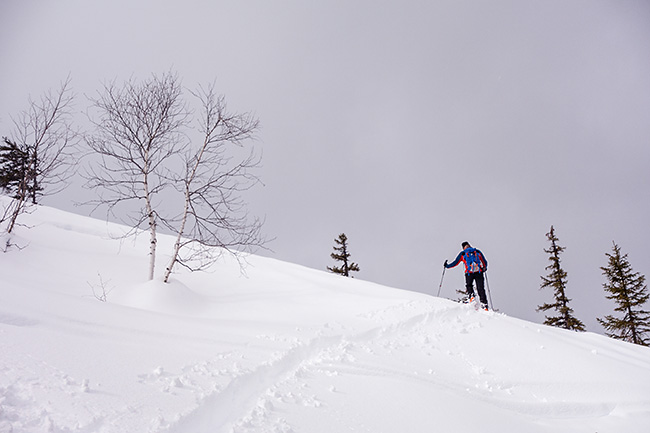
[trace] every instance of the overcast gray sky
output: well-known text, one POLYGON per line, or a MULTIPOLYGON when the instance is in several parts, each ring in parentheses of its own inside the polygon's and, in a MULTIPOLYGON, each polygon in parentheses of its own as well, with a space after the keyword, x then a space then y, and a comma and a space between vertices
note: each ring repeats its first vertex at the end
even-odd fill
MULTIPOLYGON (((436 294, 445 259, 454 259, 465 239, 483 251, 489 260, 489 288, 496 308, 510 315, 541 322, 536 306, 553 299, 551 291, 539 291, 540 275, 546 275, 546 235, 552 223, 566 251, 562 257, 575 314, 592 331, 603 332, 594 319, 613 312, 614 304, 604 298, 601 270, 614 239, 628 255, 634 269, 650 277, 649 215, 650 199, 650 2, 625 0, 453 1, 172 1, 1 0, 0 11, 0 134, 10 134, 12 115, 25 108, 29 94, 36 97, 71 75, 80 111, 105 80, 149 77, 153 73, 176 71, 187 87, 214 82, 234 110, 255 112, 262 123, 258 144, 265 154, 260 176, 266 185, 250 195, 251 211, 266 218, 266 233, 276 239, 264 255, 324 270, 339 232, 347 233, 353 259, 362 267, 357 277, 386 285, 436 294)), ((88 193, 75 185, 46 203, 82 214, 86 210, 72 207, 72 198, 88 193)), ((461 268, 446 271, 442 296, 455 297, 454 290, 464 285, 461 268)))

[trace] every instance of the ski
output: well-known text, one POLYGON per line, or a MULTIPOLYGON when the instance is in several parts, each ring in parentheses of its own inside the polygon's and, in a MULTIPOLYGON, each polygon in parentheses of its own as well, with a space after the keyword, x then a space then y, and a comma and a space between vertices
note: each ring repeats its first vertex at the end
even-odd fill
POLYGON ((470 297, 466 296, 456 301, 458 302, 466 305, 471 306, 477 311, 489 311, 489 309, 487 305, 480 302, 476 296, 472 296, 470 297))

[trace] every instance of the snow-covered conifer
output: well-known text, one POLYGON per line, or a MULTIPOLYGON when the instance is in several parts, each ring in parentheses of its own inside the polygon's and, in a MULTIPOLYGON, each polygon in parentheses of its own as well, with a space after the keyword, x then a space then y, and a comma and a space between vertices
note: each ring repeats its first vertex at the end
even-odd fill
POLYGON ((633 271, 626 254, 621 255, 621 248, 613 242, 613 253, 606 253, 608 260, 608 265, 600 268, 608 281, 602 285, 609 294, 605 297, 614 301, 617 305, 615 311, 621 313, 622 317, 607 315, 603 318, 597 318, 598 322, 606 329, 606 334, 610 337, 641 345, 649 346, 650 341, 647 335, 650 331, 650 312, 642 308, 650 298, 645 281, 645 276, 633 271))
POLYGON ((347 277, 351 277, 350 272, 358 272, 360 269, 357 263, 349 261, 350 255, 348 250, 347 237, 344 233, 341 233, 335 241, 338 246, 333 247, 336 252, 331 253, 331 257, 338 262, 342 262, 341 266, 326 267, 328 270, 334 273, 342 275, 347 277))
POLYGON ((566 296, 567 277, 567 273, 561 266, 560 254, 565 250, 565 247, 560 246, 553 226, 551 226, 550 232, 546 234, 547 238, 551 243, 551 248, 543 250, 549 254, 550 263, 545 269, 550 272, 546 277, 542 276, 542 281, 541 288, 550 287, 554 289, 554 297, 555 299, 553 303, 546 303, 538 307, 536 311, 545 311, 554 309, 559 314, 556 316, 546 317, 544 324, 577 331, 585 331, 584 324, 578 319, 573 316, 573 310, 569 305, 570 299, 566 296))

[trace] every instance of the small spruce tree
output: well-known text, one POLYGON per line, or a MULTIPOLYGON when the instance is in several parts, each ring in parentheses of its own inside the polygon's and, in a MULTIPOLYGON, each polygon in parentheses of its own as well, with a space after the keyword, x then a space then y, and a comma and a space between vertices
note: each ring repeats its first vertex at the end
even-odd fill
POLYGON ((333 259, 342 263, 341 267, 332 266, 334 267, 327 267, 328 270, 334 273, 342 275, 346 277, 352 277, 349 272, 358 272, 360 269, 358 265, 349 260, 350 256, 347 243, 347 236, 342 232, 335 241, 338 246, 334 247, 335 252, 330 254, 333 259))
POLYGON ((608 265, 600 268, 608 281, 602 285, 609 294, 607 298, 615 301, 617 305, 615 310, 623 315, 622 319, 608 314, 603 319, 597 318, 598 322, 605 328, 607 336, 640 345, 649 346, 650 342, 647 336, 650 331, 650 312, 644 310, 643 306, 650 299, 645 282, 645 276, 633 271, 626 254, 621 255, 620 247, 613 242, 613 254, 607 253, 608 265))
POLYGON ((565 249, 565 247, 560 246, 553 226, 551 226, 550 232, 546 234, 547 238, 551 243, 551 248, 543 250, 549 254, 550 263, 545 269, 550 272, 546 277, 542 276, 542 281, 541 288, 552 287, 554 290, 555 301, 538 306, 537 311, 545 311, 553 309, 557 311, 558 315, 553 317, 546 316, 544 324, 563 328, 568 330, 585 331, 584 324, 579 320, 573 316, 573 309, 569 307, 570 299, 566 296, 567 274, 561 267, 560 255, 565 249))
POLYGON ((30 168, 29 160, 30 158, 28 150, 8 138, 3 137, 0 147, 0 188, 9 195, 18 199, 21 193, 25 195, 29 194, 30 181, 30 168))

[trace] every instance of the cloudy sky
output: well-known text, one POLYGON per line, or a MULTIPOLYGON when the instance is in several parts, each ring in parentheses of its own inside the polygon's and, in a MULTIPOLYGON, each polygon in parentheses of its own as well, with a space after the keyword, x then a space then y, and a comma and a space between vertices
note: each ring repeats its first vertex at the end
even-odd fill
MULTIPOLYGON (((265 185, 249 195, 251 212, 266 217, 266 234, 276 238, 262 254, 320 269, 334 264, 329 255, 339 232, 347 233, 353 260, 362 268, 356 277, 399 288, 437 294, 444 259, 454 259, 465 239, 482 250, 490 262, 489 287, 496 308, 508 314, 539 322, 544 321, 536 306, 552 299, 552 293, 538 290, 547 260, 545 235, 553 223, 565 251, 562 260, 569 279, 568 292, 577 316, 593 331, 602 332, 594 318, 611 313, 614 305, 604 298, 601 270, 615 240, 628 255, 634 269, 650 277, 649 214, 650 206, 650 2, 618 0, 476 1, 247 1, 3 0, 0 6, 0 133, 11 134, 11 116, 26 107, 27 98, 55 88, 70 74, 80 112, 106 80, 138 79, 173 70, 188 87, 214 82, 234 110, 255 112, 262 124, 257 144, 263 151, 263 167, 259 173, 265 185)), ((72 206, 73 199, 90 193, 73 184, 67 191, 48 199, 46 204, 80 213, 88 210, 72 206)), ((453 297, 464 281, 460 267, 446 272, 441 296, 453 297)))

